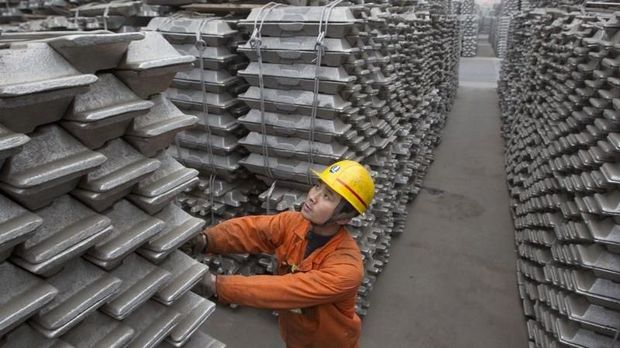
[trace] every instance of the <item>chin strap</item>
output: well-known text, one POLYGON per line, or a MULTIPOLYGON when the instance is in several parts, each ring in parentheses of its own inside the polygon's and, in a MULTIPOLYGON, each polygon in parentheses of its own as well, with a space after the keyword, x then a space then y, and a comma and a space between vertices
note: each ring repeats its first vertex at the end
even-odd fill
POLYGON ((352 218, 356 216, 356 214, 354 213, 342 213, 342 210, 347 202, 343 199, 341 199, 341 200, 335 209, 332 215, 328 220, 321 224, 318 224, 311 222, 312 227, 323 227, 334 223, 339 220, 352 218))

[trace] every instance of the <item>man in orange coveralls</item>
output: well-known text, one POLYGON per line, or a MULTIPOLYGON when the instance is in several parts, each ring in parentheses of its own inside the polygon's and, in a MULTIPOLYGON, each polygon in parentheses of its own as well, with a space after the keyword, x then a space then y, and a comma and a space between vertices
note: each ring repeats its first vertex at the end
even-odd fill
POLYGON ((270 253, 276 255, 278 262, 277 275, 256 275, 252 276, 207 274, 202 281, 202 287, 217 295, 220 301, 259 308, 278 309, 281 335, 288 348, 310 347, 341 348, 357 347, 361 331, 361 322, 355 311, 356 294, 364 275, 361 253, 356 243, 343 226, 354 216, 364 213, 370 204, 374 195, 374 183, 368 171, 358 162, 345 160, 333 164, 317 175, 319 180, 310 190, 300 212, 283 212, 276 215, 243 217, 228 220, 204 231, 195 241, 195 251, 214 253, 270 253))

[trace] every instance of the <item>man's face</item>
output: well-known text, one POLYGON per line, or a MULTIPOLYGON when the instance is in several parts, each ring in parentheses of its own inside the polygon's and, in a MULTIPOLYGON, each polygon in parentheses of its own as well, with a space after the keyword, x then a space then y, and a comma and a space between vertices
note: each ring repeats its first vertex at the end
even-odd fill
POLYGON ((315 224, 320 225, 324 223, 331 218, 335 210, 339 204, 342 198, 335 192, 322 182, 320 182, 313 186, 308 193, 305 201, 302 206, 301 212, 303 217, 309 220, 315 224))

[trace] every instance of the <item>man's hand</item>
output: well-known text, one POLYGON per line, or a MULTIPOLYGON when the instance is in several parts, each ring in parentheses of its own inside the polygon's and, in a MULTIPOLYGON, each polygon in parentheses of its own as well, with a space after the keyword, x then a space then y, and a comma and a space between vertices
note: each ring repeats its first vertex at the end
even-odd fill
POLYGON ((196 236, 188 241, 181 249, 183 251, 194 258, 199 256, 205 253, 207 249, 208 240, 204 233, 201 233, 196 236))
POLYGON ((209 298, 213 296, 217 295, 216 290, 216 282, 217 278, 216 275, 210 272, 207 272, 195 287, 194 290, 196 293, 206 298, 209 298))

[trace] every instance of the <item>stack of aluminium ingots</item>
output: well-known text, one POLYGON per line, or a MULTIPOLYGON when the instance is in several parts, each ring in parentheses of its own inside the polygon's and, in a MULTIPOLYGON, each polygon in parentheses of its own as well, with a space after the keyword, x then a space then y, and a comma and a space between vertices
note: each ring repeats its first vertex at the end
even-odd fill
POLYGON ((515 18, 513 37, 503 66, 500 87, 506 139, 506 166, 519 258, 517 263, 519 288, 531 343, 538 347, 568 346, 577 347, 612 347, 618 344, 620 321, 620 236, 618 222, 620 197, 618 156, 620 145, 620 20, 617 15, 575 12, 569 13, 554 9, 534 11, 515 18))
POLYGON ((493 48, 497 57, 504 58, 506 53, 507 41, 510 24, 512 17, 518 14, 520 10, 519 0, 502 0, 500 3, 500 10, 495 19, 492 29, 492 35, 489 36, 493 48))
POLYGON ((247 64, 245 58, 235 52, 239 32, 232 28, 229 22, 216 17, 195 17, 177 14, 171 17, 159 17, 152 20, 146 29, 158 31, 181 53, 194 56, 197 60, 192 70, 178 73, 166 93, 167 98, 185 112, 197 116, 199 120, 198 126, 178 134, 174 145, 168 152, 182 163, 200 171, 200 184, 193 190, 182 195, 180 200, 186 209, 196 215, 210 219, 213 212, 212 223, 241 214, 251 213, 252 205, 248 205, 248 193, 254 189, 247 180, 248 174, 239 162, 246 154, 245 150, 239 146, 239 139, 248 133, 237 119, 249 109, 237 99, 237 94, 247 88, 245 81, 237 75, 237 71, 247 64))
MULTIPOLYGON (((154 18, 146 28, 161 33, 179 53, 194 56, 197 60, 192 70, 178 73, 166 93, 167 98, 184 112, 199 117, 198 125, 177 135, 174 146, 169 149, 168 153, 186 166, 196 169, 200 172, 198 185, 180 195, 178 199, 184 209, 191 214, 204 219, 211 225, 233 217, 261 212, 258 194, 264 190, 264 185, 254 178, 240 165, 240 161, 247 155, 247 151, 239 145, 239 139, 248 134, 248 130, 242 126, 239 118, 248 112, 248 107, 237 99, 237 95, 247 88, 247 84, 236 72, 247 65, 247 59, 236 51, 239 35, 234 21, 177 12, 174 16, 154 18)), ((208 256, 205 260, 217 273, 236 273, 252 262, 252 272, 260 271, 262 267, 254 267, 258 259, 245 255, 208 256)))
POLYGON ((215 308, 213 303, 190 291, 208 268, 177 249, 202 230, 205 222, 186 213, 174 203, 175 196, 198 181, 196 171, 182 166, 163 151, 173 142, 176 133, 195 124, 198 117, 182 113, 161 95, 177 72, 190 69, 195 57, 179 54, 161 35, 152 32, 119 34, 94 32, 64 36, 60 33, 47 33, 48 38, 40 41, 41 33, 23 34, 0 49, 0 159, 0 280, 3 285, 0 295, 0 344, 4 347, 128 347, 181 346, 190 341, 198 345, 222 344, 202 333, 195 334, 215 308))
POLYGON ((0 2, 0 32, 44 31, 48 30, 61 31, 81 30, 88 31, 96 30, 127 31, 136 31, 138 27, 144 26, 150 18, 168 13, 171 9, 167 6, 149 5, 140 1, 131 0, 100 2, 94 2, 86 0, 27 0, 19 1, 8 0, 0 2))
MULTIPOLYGON (((393 141, 395 128, 390 124, 396 117, 380 94, 378 87, 390 85, 393 81, 384 74, 379 64, 381 43, 372 37, 370 23, 374 19, 364 20, 362 14, 370 15, 365 7, 298 7, 277 5, 251 11, 247 19, 239 22, 239 26, 254 34, 238 49, 250 59, 250 64, 238 73, 250 83, 250 88, 238 97, 252 109, 239 119, 251 132, 239 142, 251 153, 240 162, 270 187, 259 196, 264 202, 263 206, 269 212, 298 208, 314 179, 313 171, 321 171, 328 165, 338 160, 349 159, 361 161, 393 141)), ((373 232, 374 217, 371 210, 362 218, 355 219, 352 233, 360 242, 368 233, 373 232)), ((367 248, 362 247, 368 268, 373 268, 373 260, 367 257, 374 252, 374 244, 367 248)), ((384 23, 384 19, 374 18, 377 22, 384 23)))
MULTIPOLYGON (((247 68, 239 72, 251 85, 247 92, 239 96, 253 109, 239 120, 253 132, 240 141, 252 153, 241 162, 271 187, 261 195, 266 207, 277 211, 298 207, 303 201, 310 181, 308 169, 319 170, 335 160, 346 158, 358 159, 372 167, 377 185, 376 202, 363 217, 354 220, 350 228, 363 252, 368 272, 360 293, 365 296, 370 290, 375 277, 387 260, 390 235, 395 224, 392 209, 397 204, 402 214, 406 200, 391 201, 397 174, 394 146, 413 132, 409 117, 420 118, 420 123, 442 127, 440 112, 417 115, 411 114, 433 99, 437 105, 439 97, 435 88, 454 88, 458 55, 449 45, 456 43, 450 35, 459 27, 454 17, 448 31, 428 17, 421 20, 425 34, 406 36, 406 31, 387 20, 392 14, 382 12, 380 8, 369 5, 365 7, 324 7, 304 8, 279 6, 253 11, 246 21, 240 21, 239 26, 250 27, 255 36, 238 49, 252 60, 247 68), (324 29, 324 56, 317 60, 317 36, 309 36, 320 31, 323 14, 335 11, 324 29), (409 43, 409 52, 423 41, 428 48, 416 62, 405 59, 404 45, 409 43), (432 60, 423 72, 415 70, 417 64, 423 64, 424 57, 432 60), (287 122, 289 130, 277 124, 295 117, 305 122, 287 122), (414 81, 418 77, 428 76, 427 81, 414 81), (404 86, 405 77, 410 78, 411 84, 404 86), (445 59, 445 51, 451 52, 450 59, 445 59), (328 127, 333 134, 327 137, 328 127), (434 77, 431 69, 437 69, 434 77), (437 40, 432 44, 433 34, 437 40)), ((364 315, 367 304, 361 296, 358 311, 364 315)), ((414 15, 412 20, 404 18, 397 20, 404 25, 417 21, 414 15)), ((445 92, 446 96, 453 97, 453 92, 445 92)))
MULTIPOLYGON (((256 207, 269 214, 300 207, 313 180, 312 170, 319 171, 337 160, 355 159, 369 166, 375 178, 377 192, 375 202, 364 216, 354 219, 349 228, 359 244, 366 264, 367 274, 359 293, 358 310, 363 315, 369 304, 363 299, 370 291, 377 275, 387 263, 391 234, 402 232, 407 213, 406 205, 417 193, 455 94, 458 57, 458 23, 455 16, 432 16, 427 12, 403 11, 402 5, 394 6, 403 15, 386 11, 382 5, 301 7, 272 4, 252 11, 246 19, 236 20, 211 17, 204 23, 186 14, 153 20, 149 27, 162 33, 181 52, 200 57, 195 41, 198 28, 206 39, 203 72, 195 70, 192 84, 186 82, 188 73, 179 73, 166 95, 186 112, 205 116, 203 123, 210 125, 179 134, 176 147, 168 151, 183 163, 204 173, 198 188, 184 194, 180 199, 186 209, 194 214, 208 217, 212 210, 200 208, 219 205, 214 222, 234 216, 256 213, 256 207), (228 173, 210 170, 209 159, 227 157, 236 167, 228 173), (234 47, 239 33, 227 34, 235 30, 242 32, 245 41, 234 47), (190 151, 194 157, 176 153, 180 149, 190 151), (235 206, 230 203, 243 198, 247 203, 235 206), (220 138, 229 142, 227 148, 220 144, 220 138), (216 192, 231 192, 226 197, 216 192), (210 198, 211 186, 215 195, 210 198)), ((271 258, 266 256, 228 255, 203 259, 218 273, 268 273, 273 271, 271 258)))
POLYGON ((461 22, 462 44, 462 56, 467 57, 474 57, 477 53, 477 49, 479 17, 476 12, 474 0, 465 0, 462 5, 460 18, 461 22))

